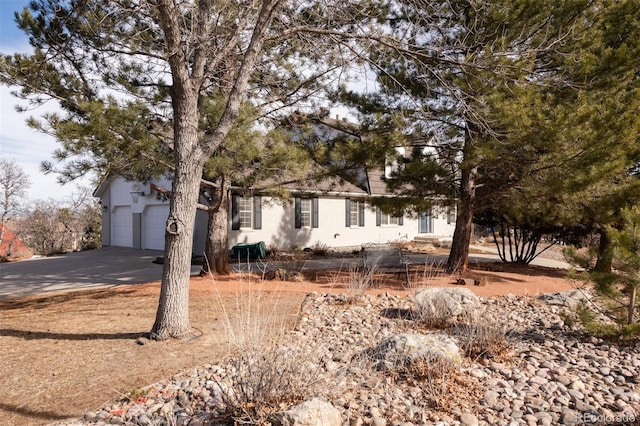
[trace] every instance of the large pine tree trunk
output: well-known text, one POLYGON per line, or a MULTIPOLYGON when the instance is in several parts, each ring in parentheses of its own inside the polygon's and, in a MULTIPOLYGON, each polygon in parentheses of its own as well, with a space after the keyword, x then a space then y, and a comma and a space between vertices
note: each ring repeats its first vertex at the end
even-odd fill
POLYGON ((469 247, 471 240, 473 221, 473 215, 475 203, 475 180, 477 173, 477 167, 464 167, 461 172, 460 195, 460 203, 456 220, 456 225, 453 236, 452 245, 448 259, 446 269, 448 273, 465 272, 468 268, 469 247))
POLYGON ((194 226, 201 178, 206 157, 198 145, 198 122, 197 99, 188 93, 183 93, 183 97, 174 101, 174 109, 176 116, 174 120, 174 142, 175 169, 169 215, 166 223, 164 263, 159 302, 155 322, 151 331, 151 337, 160 340, 183 337, 190 332, 189 313, 189 290, 194 226))
MULTIPOLYGON (((226 106, 215 127, 200 142, 198 131, 200 122, 199 97, 207 78, 207 60, 213 60, 214 52, 209 52, 206 43, 197 42, 191 58, 186 56, 181 20, 182 14, 173 0, 155 0, 161 26, 165 36, 168 63, 171 69, 172 85, 171 90, 174 127, 174 138, 173 151, 175 163, 174 183, 165 243, 165 259, 159 304, 155 322, 151 332, 152 337, 159 339, 184 336, 190 329, 188 314, 190 269, 192 250, 192 240, 201 178, 206 160, 221 145, 236 121, 242 99, 246 92, 249 79, 260 55, 265 36, 280 3, 275 0, 262 2, 251 33, 251 38, 237 69, 233 69, 232 84, 227 93, 226 106)), ((193 26, 198 29, 197 37, 210 37, 206 30, 210 24, 208 21, 212 6, 210 2, 200 2, 198 19, 193 26)), ((221 56, 224 60, 234 58, 235 52, 221 56)))
POLYGON ((211 198, 210 207, 208 214, 208 219, 207 240, 205 253, 206 258, 202 268, 201 275, 207 274, 213 272, 220 275, 230 275, 230 269, 228 251, 228 222, 230 206, 229 192, 230 186, 226 179, 223 177, 219 180, 220 188, 216 192, 216 196, 211 198))
POLYGON ((161 340, 172 337, 177 338, 185 335, 190 331, 189 314, 189 285, 191 265, 193 230, 194 227, 200 175, 193 170, 180 174, 176 173, 171 202, 169 217, 166 224, 165 239, 165 259, 162 278, 160 298, 155 321, 151 333, 153 338, 161 340))

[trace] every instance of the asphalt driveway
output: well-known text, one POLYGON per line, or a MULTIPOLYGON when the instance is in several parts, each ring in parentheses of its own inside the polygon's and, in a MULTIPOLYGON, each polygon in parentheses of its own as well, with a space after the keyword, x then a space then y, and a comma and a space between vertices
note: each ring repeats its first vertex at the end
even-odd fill
MULTIPOLYGON (((18 262, 0 263, 0 300, 54 292, 147 283, 162 280, 162 265, 154 264, 153 260, 163 255, 162 251, 133 249, 116 247, 107 247, 99 249, 43 258, 35 258, 18 262)), ((346 269, 358 259, 353 258, 337 259, 325 259, 311 260, 304 263, 303 269, 346 269)), ((422 255, 417 254, 409 256, 409 264, 446 264, 447 255, 422 255)), ((262 272, 266 265, 262 263, 232 263, 230 267, 237 272, 242 271, 262 272)), ((490 252, 471 254, 470 262, 486 262, 499 261, 498 256, 490 252)), ((566 263, 538 257, 532 264, 555 268, 568 268, 566 263)), ((191 274, 196 276, 202 267, 192 264, 191 274)), ((278 263, 271 263, 268 268, 278 267, 278 263)))
POLYGON ((160 280, 162 276, 162 265, 152 263, 158 256, 162 256, 162 251, 138 250, 115 247, 108 247, 99 249, 43 258, 34 258, 18 262, 0 263, 0 299, 16 298, 29 295, 70 290, 75 290, 131 284, 147 283, 160 280))

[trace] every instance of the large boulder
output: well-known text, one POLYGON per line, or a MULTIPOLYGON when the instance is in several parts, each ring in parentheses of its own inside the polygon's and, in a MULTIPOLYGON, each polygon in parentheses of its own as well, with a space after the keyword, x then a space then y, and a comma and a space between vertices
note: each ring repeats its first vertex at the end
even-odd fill
POLYGON ((278 413, 275 417, 275 424, 283 426, 342 426, 342 419, 340 411, 329 402, 321 398, 314 397, 284 412, 278 413))
POLYGON ((418 290, 414 296, 414 300, 419 314, 425 318, 456 318, 467 314, 472 315, 481 307, 480 299, 471 290, 464 288, 448 288, 432 287, 418 290))
POLYGON ((372 352, 373 357, 378 363, 379 368, 390 370, 401 368, 421 359, 427 359, 440 358, 455 363, 459 363, 461 359, 458 346, 455 340, 445 334, 435 333, 428 334, 408 333, 402 333, 387 337, 376 346, 372 352))
POLYGON ((587 292, 579 289, 574 290, 571 290, 542 295, 538 296, 538 299, 548 304, 553 305, 564 306, 575 310, 581 303, 589 301, 591 297, 587 292))

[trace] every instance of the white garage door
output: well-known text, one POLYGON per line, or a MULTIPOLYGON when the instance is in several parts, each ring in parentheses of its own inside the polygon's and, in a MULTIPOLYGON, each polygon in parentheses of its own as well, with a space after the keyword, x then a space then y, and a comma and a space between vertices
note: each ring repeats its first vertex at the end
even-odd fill
POLYGON ((168 206, 164 205, 162 206, 147 206, 142 217, 142 235, 143 243, 142 245, 144 249, 160 250, 164 250, 164 244, 165 228, 169 210, 168 206))
POLYGON ((111 241, 113 246, 128 247, 132 247, 133 237, 132 239, 133 231, 132 226, 133 222, 131 208, 127 206, 117 206, 112 213, 111 230, 111 241))

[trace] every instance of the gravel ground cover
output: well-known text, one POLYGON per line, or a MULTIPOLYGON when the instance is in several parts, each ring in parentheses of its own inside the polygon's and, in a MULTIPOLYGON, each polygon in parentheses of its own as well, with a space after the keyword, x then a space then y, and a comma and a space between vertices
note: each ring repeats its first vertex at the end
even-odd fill
MULTIPOLYGON (((356 296, 312 293, 305 300, 296 326, 279 344, 279 350, 290 359, 295 359, 303 372, 299 378, 311 396, 321 396, 341 411, 343 425, 482 425, 637 424, 640 411, 640 344, 625 346, 585 336, 579 327, 567 320, 565 308, 541 302, 534 297, 510 295, 482 298, 482 311, 476 318, 484 325, 499 328, 507 332, 509 347, 495 354, 465 356, 461 364, 452 370, 443 370, 440 379, 414 372, 380 370, 367 354, 384 338, 407 331, 432 332, 413 315, 416 309, 410 296, 386 294, 356 296)), ((230 359, 214 365, 206 365, 150 386, 137 398, 112 404, 85 414, 83 418, 62 424, 98 424, 183 425, 228 424, 229 417, 224 417, 225 391, 242 378, 236 363, 230 359)), ((456 335, 451 328, 445 332, 456 335)))

